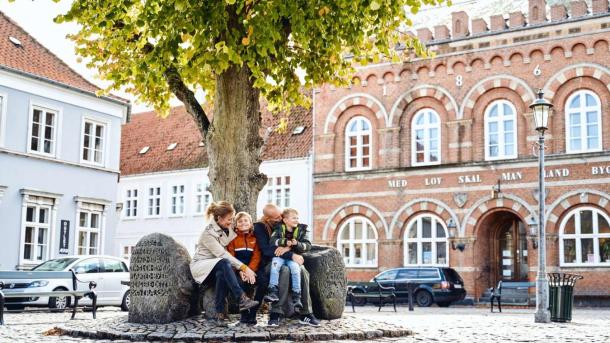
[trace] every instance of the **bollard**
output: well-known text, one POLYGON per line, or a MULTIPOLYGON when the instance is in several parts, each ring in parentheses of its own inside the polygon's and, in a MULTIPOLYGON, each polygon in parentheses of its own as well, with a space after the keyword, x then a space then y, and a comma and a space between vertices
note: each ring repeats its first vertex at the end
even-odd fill
POLYGON ((408 296, 409 311, 414 311, 413 302, 413 284, 409 282, 407 282, 408 296))

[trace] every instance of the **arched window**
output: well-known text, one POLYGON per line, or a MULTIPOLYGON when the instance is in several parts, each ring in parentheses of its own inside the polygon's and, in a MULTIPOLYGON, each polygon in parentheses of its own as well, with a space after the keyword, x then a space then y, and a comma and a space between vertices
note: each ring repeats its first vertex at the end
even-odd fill
POLYGON ((410 221, 405 231, 404 240, 404 266, 421 265, 437 265, 448 266, 448 260, 447 230, 443 221, 437 216, 430 214, 423 214, 416 217, 410 221))
POLYGON ((601 140, 601 113, 600 100, 596 94, 587 90, 582 90, 576 92, 568 98, 565 109, 566 135, 566 149, 568 153, 573 153, 595 151, 601 150, 602 143, 601 140))
POLYGON ((412 164, 415 165, 440 164, 440 119, 438 114, 432 109, 422 109, 414 117, 412 123, 412 164))
POLYGON ((370 220, 361 216, 350 218, 341 225, 338 235, 337 247, 343 256, 346 267, 377 267, 378 255, 377 234, 374 226, 370 220))
POLYGON ((560 227, 560 259, 561 265, 569 266, 574 265, 610 265, 610 219, 607 214, 593 207, 580 207, 570 212, 565 218, 560 227))
POLYGON ((505 100, 499 100, 494 102, 486 109, 484 118, 485 126, 485 160, 517 158, 517 149, 516 134, 517 130, 516 115, 516 111, 513 105, 509 102, 505 100))
POLYGON ((369 120, 362 116, 358 116, 351 119, 346 126, 345 154, 346 166, 347 171, 371 169, 372 130, 369 120))

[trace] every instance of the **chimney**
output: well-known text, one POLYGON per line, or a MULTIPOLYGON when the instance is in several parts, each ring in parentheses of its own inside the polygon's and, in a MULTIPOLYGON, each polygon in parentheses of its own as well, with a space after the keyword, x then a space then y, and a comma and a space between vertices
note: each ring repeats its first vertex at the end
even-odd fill
POLYGON ((580 17, 585 16, 588 14, 587 4, 585 0, 578 0, 576 1, 571 1, 570 6, 571 4, 571 18, 576 18, 580 17))
POLYGON ((488 31, 488 27, 486 22, 483 18, 480 18, 472 20, 472 31, 473 35, 483 33, 488 31))
POLYGON ((498 14, 500 15, 493 15, 490 17, 491 27, 491 31, 497 31, 504 30, 508 27, 506 25, 506 21, 503 16, 504 15, 498 14))
POLYGON ((417 32, 417 38, 423 43, 425 43, 433 40, 432 32, 427 28, 421 28, 416 30, 417 32))
POLYGON ((434 27, 434 36, 435 40, 443 40, 451 38, 450 35, 449 28, 445 25, 439 25, 434 27))
POLYGON ((592 13, 595 14, 607 13, 608 11, 609 5, 609 1, 607 0, 593 0, 592 3, 592 13))
POLYGON ((509 14, 509 28, 517 28, 525 26, 525 18, 522 12, 521 11, 517 11, 509 14))
POLYGON ((452 12, 452 38, 458 38, 465 37, 469 35, 469 29, 468 27, 469 23, 469 19, 468 14, 464 11, 457 12, 452 12))
POLYGON ((561 21, 566 19, 567 17, 567 11, 564 5, 560 4, 556 4, 556 5, 551 6, 551 21, 555 22, 556 21, 561 21))
POLYGON ((528 24, 531 25, 542 23, 546 22, 547 18, 546 17, 546 0, 529 0, 528 24))

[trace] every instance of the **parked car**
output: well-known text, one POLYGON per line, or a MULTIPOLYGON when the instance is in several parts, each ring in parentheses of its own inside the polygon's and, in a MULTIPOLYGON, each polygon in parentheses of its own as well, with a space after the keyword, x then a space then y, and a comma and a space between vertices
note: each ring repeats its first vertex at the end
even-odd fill
MULTIPOLYGON (((460 276, 454 269, 445 267, 407 267, 391 269, 377 274, 370 282, 348 282, 348 289, 355 293, 365 293, 378 291, 378 287, 375 279, 383 286, 390 286, 395 287, 395 293, 398 301, 408 301, 408 284, 412 285, 414 293, 413 300, 419 307, 426 307, 430 306, 434 303, 441 307, 448 307, 453 302, 465 299, 466 293, 463 280, 460 276)), ((357 305, 362 305, 366 303, 367 298, 356 298, 357 305)))
MULTIPOLYGON (((0 280, 4 282, 5 288, 2 292, 9 293, 16 293, 23 292, 27 289, 31 291, 34 287, 42 292, 47 291, 73 290, 72 279, 46 279, 35 278, 35 272, 64 271, 74 270, 78 279, 83 282, 77 282, 77 290, 88 290, 89 281, 97 282, 96 292, 98 296, 97 301, 97 306, 119 306, 125 311, 129 309, 130 297, 129 286, 121 284, 121 281, 129 281, 129 271, 127 261, 116 257, 92 255, 88 256, 69 256, 46 261, 32 269, 34 279, 0 280)), ((21 309, 27 306, 46 306, 60 310, 69 307, 72 299, 66 296, 62 297, 6 298, 6 307, 10 309, 21 309)), ((91 299, 86 297, 79 300, 79 304, 86 305, 91 303, 91 299)))

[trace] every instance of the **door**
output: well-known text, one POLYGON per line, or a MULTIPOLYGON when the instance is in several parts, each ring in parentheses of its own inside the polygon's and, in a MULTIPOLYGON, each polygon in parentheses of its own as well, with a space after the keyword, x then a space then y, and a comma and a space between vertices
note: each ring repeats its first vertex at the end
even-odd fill
MULTIPOLYGON (((102 280, 101 276, 102 266, 100 258, 87 258, 77 263, 73 268, 77 277, 81 282, 77 282, 77 289, 80 291, 89 291, 89 282, 92 281, 96 282, 97 286, 95 290, 98 297, 98 304, 102 303, 106 296, 106 295, 101 286, 102 280)), ((79 300, 79 303, 86 304, 91 304, 91 299, 84 297, 79 300)))
MULTIPOLYGON (((399 270, 395 284, 396 292, 396 296, 400 298, 408 298, 408 283, 415 282, 418 277, 418 269, 410 268, 410 269, 407 268, 399 270)), ((412 286, 416 288, 416 285, 412 286)))
POLYGON ((498 247, 497 251, 498 255, 497 258, 499 275, 497 275, 497 280, 510 281, 528 281, 528 262, 527 235, 525 226, 521 220, 516 218, 506 222, 500 226, 497 237, 498 247))

